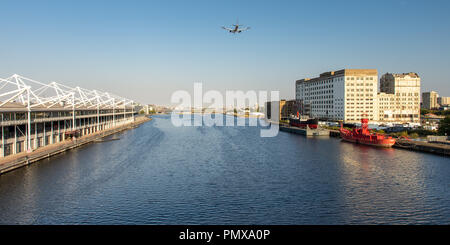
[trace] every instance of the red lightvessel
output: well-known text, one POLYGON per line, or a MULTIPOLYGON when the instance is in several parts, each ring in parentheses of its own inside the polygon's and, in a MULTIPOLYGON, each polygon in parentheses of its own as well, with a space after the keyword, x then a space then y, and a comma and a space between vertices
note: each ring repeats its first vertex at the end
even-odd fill
POLYGON ((341 122, 340 134, 342 139, 349 142, 357 143, 376 146, 383 147, 390 147, 395 144, 396 140, 390 136, 388 137, 382 134, 375 133, 371 133, 368 127, 368 119, 365 118, 361 119, 361 124, 362 124, 360 128, 353 128, 351 131, 344 128, 341 122))

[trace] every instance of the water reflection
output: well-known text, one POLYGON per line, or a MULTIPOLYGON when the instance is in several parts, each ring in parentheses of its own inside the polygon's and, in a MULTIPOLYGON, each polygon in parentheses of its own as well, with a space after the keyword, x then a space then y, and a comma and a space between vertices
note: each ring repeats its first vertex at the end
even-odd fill
POLYGON ((258 127, 173 127, 168 116, 160 116, 136 129, 120 134, 119 140, 89 145, 13 172, 0 176, 0 224, 383 224, 425 223, 438 224, 450 224, 450 197, 448 176, 450 169, 449 158, 395 149, 385 149, 346 143, 334 138, 308 138, 283 132, 273 138, 260 138, 258 127))
POLYGON ((401 150, 391 149, 375 148, 350 144, 342 144, 343 151, 347 154, 341 154, 340 158, 343 168, 342 178, 345 188, 342 189, 346 192, 342 195, 345 207, 353 207, 348 210, 351 223, 401 223, 407 221, 409 216, 413 215, 418 218, 417 222, 421 222, 419 213, 424 209, 425 204, 424 202, 427 194, 423 184, 430 176, 423 174, 427 167, 423 161, 430 155, 409 152, 401 150))

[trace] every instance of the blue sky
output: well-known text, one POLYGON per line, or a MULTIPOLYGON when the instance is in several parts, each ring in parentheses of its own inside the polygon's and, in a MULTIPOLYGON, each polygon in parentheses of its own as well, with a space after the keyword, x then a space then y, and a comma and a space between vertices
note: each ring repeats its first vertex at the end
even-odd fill
POLYGON ((294 98, 294 83, 296 79, 315 76, 326 71, 347 68, 378 68, 379 76, 386 72, 417 72, 422 78, 422 91, 435 90, 444 96, 450 96, 450 28, 449 1, 283 1, 56 1, 10 1, 0 0, 1 17, 0 24, 0 77, 6 77, 15 73, 41 81, 59 81, 69 85, 108 91, 146 103, 169 104, 171 93, 180 89, 192 91, 194 82, 203 82, 205 90, 279 90, 282 98, 294 98), (238 17, 241 24, 252 26, 250 31, 236 35, 225 32, 219 27, 235 23, 238 17))

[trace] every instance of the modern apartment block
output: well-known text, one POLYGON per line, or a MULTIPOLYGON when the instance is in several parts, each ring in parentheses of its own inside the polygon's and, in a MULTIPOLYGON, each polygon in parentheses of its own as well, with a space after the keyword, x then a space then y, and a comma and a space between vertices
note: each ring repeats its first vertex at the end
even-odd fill
POLYGON ((344 70, 326 72, 315 78, 307 78, 296 81, 296 98, 300 103, 301 113, 305 114, 307 108, 309 116, 333 120, 342 120, 346 122, 360 122, 362 117, 366 117, 373 121, 378 121, 377 101, 378 83, 378 73, 376 69, 342 69, 344 70))
POLYGON ((426 92, 422 93, 422 108, 427 109, 435 109, 439 108, 439 103, 438 105, 437 99, 439 96, 437 92, 433 91, 429 92, 426 92))
POLYGON ((417 73, 407 73, 397 74, 385 73, 380 80, 380 92, 378 95, 378 100, 379 122, 406 123, 420 123, 420 78, 417 73))

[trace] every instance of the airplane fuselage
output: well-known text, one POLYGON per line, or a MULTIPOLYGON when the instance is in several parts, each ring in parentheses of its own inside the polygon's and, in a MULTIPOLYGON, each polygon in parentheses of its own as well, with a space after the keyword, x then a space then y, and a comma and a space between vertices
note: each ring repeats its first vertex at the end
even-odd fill
POLYGON ((244 29, 239 29, 240 25, 238 24, 236 24, 231 26, 235 26, 232 28, 228 28, 223 26, 222 28, 226 30, 231 33, 235 34, 236 33, 241 33, 241 32, 249 29, 251 27, 242 28, 244 29))

